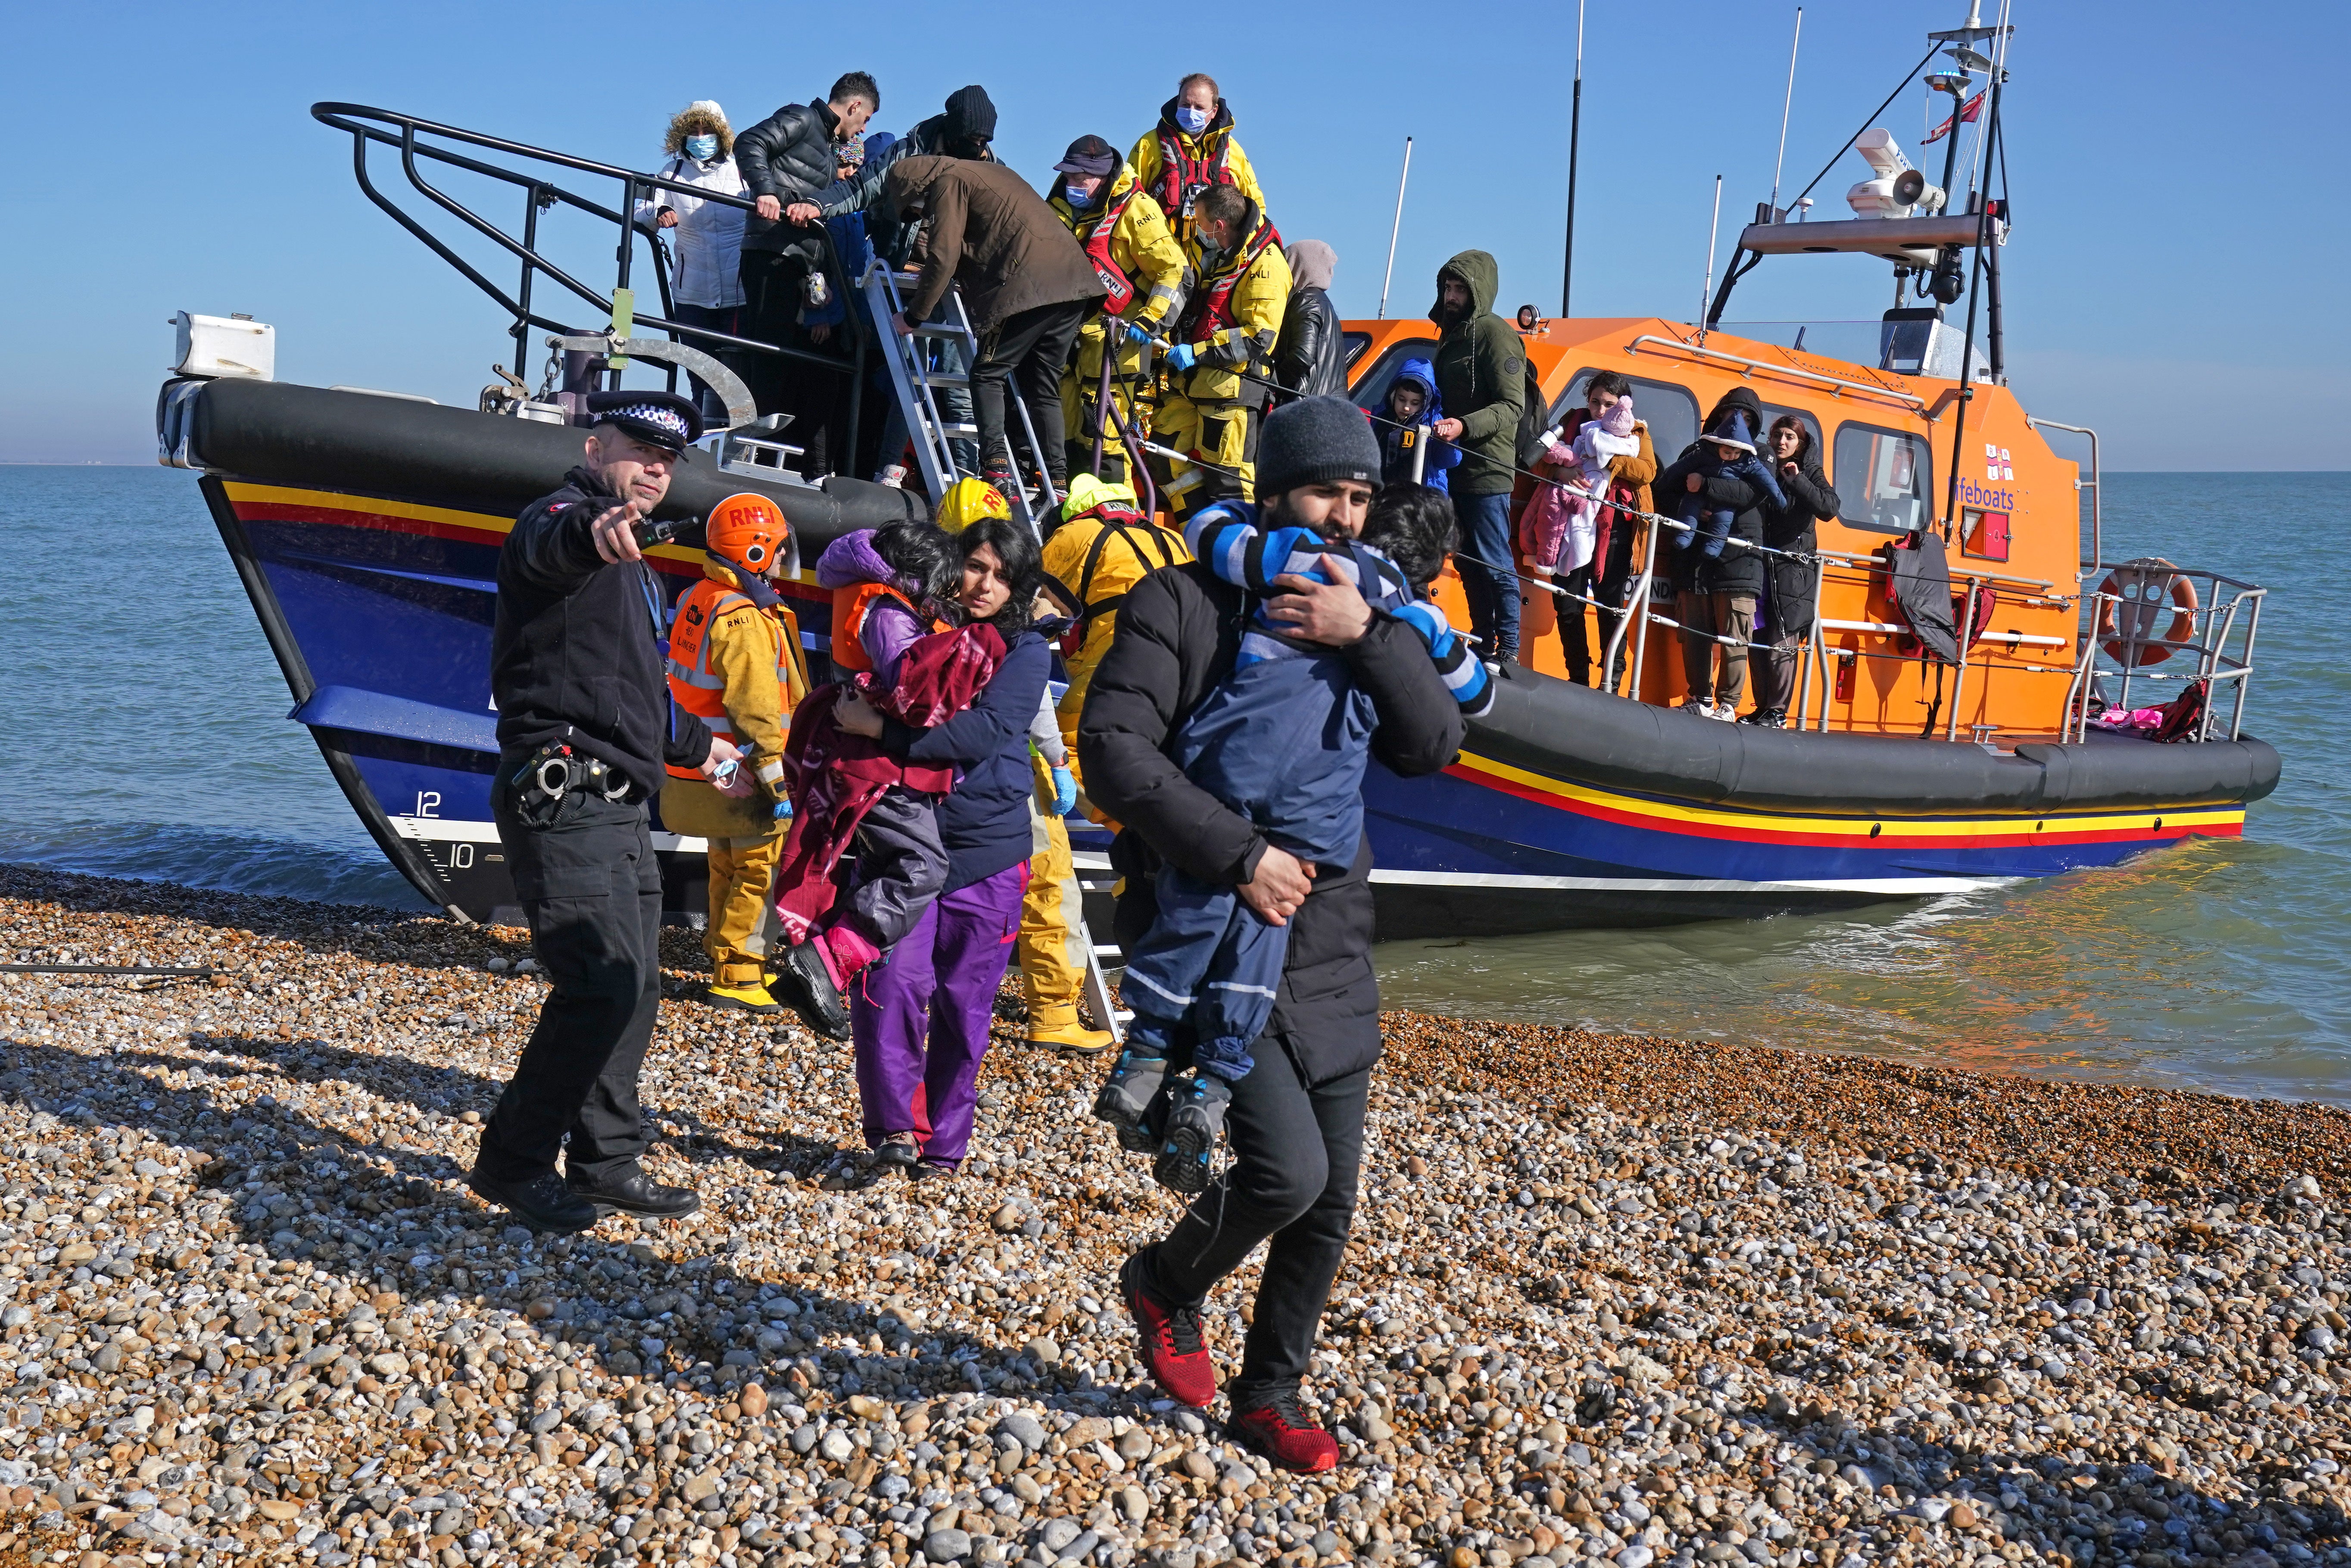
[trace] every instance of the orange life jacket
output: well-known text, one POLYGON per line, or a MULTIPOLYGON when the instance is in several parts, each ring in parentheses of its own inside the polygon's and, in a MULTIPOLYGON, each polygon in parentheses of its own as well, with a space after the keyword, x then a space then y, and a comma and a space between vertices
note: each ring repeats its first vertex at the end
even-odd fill
POLYGON ((926 632, 939 628, 936 623, 913 605, 903 593, 884 583, 863 582, 833 589, 831 657, 837 669, 858 672, 872 670, 872 664, 862 643, 862 628, 877 604, 885 600, 909 611, 926 632))
MULTIPOLYGON (((667 678, 672 698, 678 707, 702 720, 714 736, 741 746, 724 702, 726 682, 709 668, 709 628, 720 618, 740 607, 753 607, 753 601, 738 590, 706 576, 691 587, 674 609, 670 634, 667 678)), ((808 686, 796 618, 789 608, 777 609, 777 675, 787 718, 808 686)), ((671 777, 692 780, 702 778, 699 769, 667 766, 671 777)))
POLYGON ((1135 296, 1133 283, 1112 257, 1111 247, 1117 226, 1140 188, 1131 183, 1123 193, 1109 203, 1082 245, 1091 265, 1108 291, 1101 307, 1109 315, 1122 315, 1135 296))

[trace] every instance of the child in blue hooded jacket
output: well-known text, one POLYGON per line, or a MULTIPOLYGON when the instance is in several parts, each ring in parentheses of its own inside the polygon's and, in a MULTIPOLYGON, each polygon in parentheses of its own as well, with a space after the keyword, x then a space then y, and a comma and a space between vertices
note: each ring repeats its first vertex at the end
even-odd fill
POLYGON ((1426 441, 1428 448, 1418 482, 1441 493, 1449 493, 1448 472, 1461 462, 1463 454, 1453 443, 1438 439, 1424 429, 1445 417, 1430 358, 1407 358, 1392 381, 1385 398, 1386 423, 1374 423, 1382 458, 1381 483, 1390 485, 1414 482, 1413 461, 1415 443, 1426 441))
MULTIPOLYGON (((1340 399, 1310 399, 1286 406, 1267 420, 1259 452, 1260 493, 1274 497, 1262 519, 1256 505, 1231 501, 1207 507, 1186 524, 1186 541, 1207 570, 1260 597, 1242 632, 1233 671, 1211 690, 1178 729, 1171 754, 1188 779, 1252 822, 1273 843, 1311 866, 1350 867, 1363 836, 1362 786, 1376 714, 1339 650, 1298 641, 1268 616, 1262 600, 1283 575, 1353 582, 1369 604, 1415 628, 1465 714, 1482 715, 1493 701, 1490 676, 1425 596, 1453 539, 1450 500, 1424 486, 1397 485, 1375 505, 1360 539, 1332 538, 1285 521, 1288 491, 1336 477, 1368 482, 1378 454, 1361 411, 1340 399)), ((1095 1115, 1117 1127, 1122 1146, 1138 1152, 1158 1147, 1155 1177, 1182 1194, 1204 1190, 1232 1085, 1253 1068, 1252 1044, 1270 1019, 1286 959, 1288 931, 1256 914, 1231 886, 1202 881, 1167 865, 1156 880, 1157 919, 1128 957, 1122 996, 1135 1014, 1125 1049, 1096 1101, 1095 1115), (1178 1032, 1190 1026, 1195 1073, 1179 1084, 1167 1083, 1178 1032)))

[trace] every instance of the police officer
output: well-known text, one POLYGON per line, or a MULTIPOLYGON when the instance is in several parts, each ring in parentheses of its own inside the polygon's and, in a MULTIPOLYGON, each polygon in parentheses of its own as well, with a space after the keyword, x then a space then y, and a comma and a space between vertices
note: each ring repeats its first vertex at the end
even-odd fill
POLYGON ((694 404, 662 391, 591 393, 585 462, 519 515, 499 555, 491 679, 501 752, 491 800, 505 854, 532 930, 534 955, 553 984, 536 1027, 484 1131, 469 1183, 477 1193, 542 1231, 580 1232, 611 1211, 674 1219, 699 1209, 694 1191, 653 1181, 639 1162, 648 1143, 635 1085, 658 1010, 662 884, 647 826, 647 805, 674 763, 715 778, 739 753, 690 714, 673 714, 660 652, 664 600, 633 533, 668 493, 673 462, 702 430, 694 404))

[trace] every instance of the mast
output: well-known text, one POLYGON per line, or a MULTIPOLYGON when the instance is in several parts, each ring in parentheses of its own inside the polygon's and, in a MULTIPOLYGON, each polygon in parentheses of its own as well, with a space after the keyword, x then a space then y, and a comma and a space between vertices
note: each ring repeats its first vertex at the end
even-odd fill
POLYGON ((1400 228, 1401 215, 1408 176, 1413 138, 1406 136, 1389 250, 1377 318, 1384 318, 1393 275, 1393 267, 1400 228))
POLYGON ((1792 88, 1801 38, 1802 8, 1800 5, 1796 9, 1782 124, 1767 221, 1775 223, 1781 221, 1777 200, 1784 161, 1784 151, 1792 99, 1792 88))
POLYGON ((1579 0, 1574 76, 1572 99, 1570 160, 1561 312, 1562 319, 1572 315, 1572 283, 1579 146, 1583 31, 1585 9, 1584 0, 1579 0))
POLYGON ((1723 176, 1719 173, 1716 178, 1710 223, 1708 257, 1696 320, 1698 344, 1703 345, 1708 323, 1708 298, 1712 289, 1712 275, 1716 255, 1723 176))

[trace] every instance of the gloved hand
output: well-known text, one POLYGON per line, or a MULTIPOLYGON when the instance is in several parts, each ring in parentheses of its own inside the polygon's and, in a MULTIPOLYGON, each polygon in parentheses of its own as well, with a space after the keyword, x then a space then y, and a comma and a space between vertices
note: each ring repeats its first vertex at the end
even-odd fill
POLYGON ((1055 790, 1051 814, 1056 816, 1065 817, 1075 809, 1077 799, 1077 784, 1072 773, 1066 767, 1056 766, 1050 769, 1055 790))
POLYGON ((1150 327, 1139 322, 1131 321, 1123 323, 1123 330, 1130 342, 1139 343, 1149 342, 1152 337, 1152 332, 1150 327))
POLYGON ((1186 371, 1193 368, 1198 357, 1199 349, 1197 345, 1187 343, 1174 346, 1167 352, 1167 361, 1170 368, 1178 371, 1186 371))
POLYGON ((775 801, 771 813, 773 819, 779 821, 789 821, 794 815, 792 803, 787 797, 775 801))

